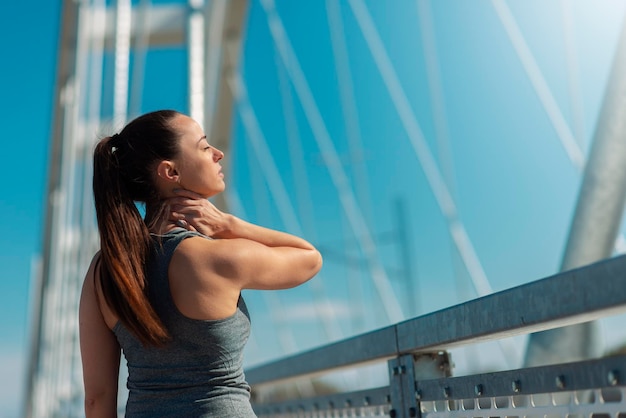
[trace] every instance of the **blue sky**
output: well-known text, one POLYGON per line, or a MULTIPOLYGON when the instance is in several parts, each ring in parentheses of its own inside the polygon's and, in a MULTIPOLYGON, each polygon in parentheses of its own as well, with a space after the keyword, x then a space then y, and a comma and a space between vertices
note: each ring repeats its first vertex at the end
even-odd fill
MULTIPOLYGON (((417 10, 414 1, 365 2, 439 170, 453 167, 454 176, 446 177, 466 229, 495 291, 553 274, 558 269, 581 179, 566 155, 492 4, 486 1, 465 2, 437 1, 431 7, 449 144, 447 153, 436 140, 437 128, 417 10)), ((271 162, 255 154, 250 133, 240 113, 235 113, 232 154, 236 164, 228 179, 242 203, 240 215, 265 225, 288 230, 270 186, 261 176, 261 164, 275 163, 305 235, 326 251, 326 262, 319 284, 267 296, 258 292, 246 295, 256 325, 248 361, 255 364, 280 353, 304 349, 333 339, 321 325, 318 294, 327 294, 340 337, 350 335, 387 324, 364 263, 350 266, 337 257, 363 258, 341 206, 325 160, 300 100, 302 89, 290 80, 280 88, 289 75, 275 49, 261 3, 251 0, 250 15, 242 69, 250 100, 271 153, 271 162), (294 125, 303 151, 302 160, 294 160, 294 125), (286 93, 293 102, 293 108, 283 108, 286 93), (309 194, 302 191, 302 166, 309 194), (294 345, 279 343, 292 337, 294 345)), ((363 148, 362 155, 350 155, 327 16, 323 0, 307 2, 277 1, 277 9, 323 120, 354 190, 361 171, 368 184, 368 193, 354 193, 375 240, 397 296, 404 298, 409 287, 416 291, 413 307, 403 299, 405 315, 424 313, 475 297, 466 272, 452 244, 445 223, 398 112, 348 1, 340 3, 363 148), (413 275, 410 285, 404 280, 398 239, 397 202, 405 206, 413 275)), ((0 342, 0 418, 16 417, 21 393, 28 324, 28 302, 31 262, 41 249, 43 215, 60 1, 39 0, 34 8, 32 2, 9 2, 3 6, 1 33, 6 42, 0 76, 3 91, 4 161, 8 175, 0 205, 0 225, 5 233, 0 243, 0 315, 4 317, 0 342)), ((559 108, 585 153, 590 143, 625 5, 622 1, 571 2, 582 112, 580 119, 572 105, 561 2, 537 0, 506 1, 559 108)), ((185 55, 178 51, 162 51, 150 57, 143 98, 146 110, 161 107, 184 107, 184 77, 169 77, 159 64, 181 65, 185 55)))

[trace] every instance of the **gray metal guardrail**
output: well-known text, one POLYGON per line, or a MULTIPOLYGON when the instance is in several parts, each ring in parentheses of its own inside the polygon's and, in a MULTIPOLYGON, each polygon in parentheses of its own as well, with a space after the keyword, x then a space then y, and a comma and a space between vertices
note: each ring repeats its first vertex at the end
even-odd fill
POLYGON ((626 256, 619 256, 483 297, 247 370, 246 376, 253 389, 253 405, 259 417, 321 417, 376 416, 384 417, 445 416, 502 416, 596 414, 626 414, 626 396, 623 385, 626 380, 626 357, 620 356, 557 365, 451 378, 447 349, 479 342, 492 340, 584 322, 626 311, 626 256), (389 385, 350 393, 338 393, 304 399, 275 400, 262 394, 271 392, 271 388, 327 373, 387 360, 389 385))

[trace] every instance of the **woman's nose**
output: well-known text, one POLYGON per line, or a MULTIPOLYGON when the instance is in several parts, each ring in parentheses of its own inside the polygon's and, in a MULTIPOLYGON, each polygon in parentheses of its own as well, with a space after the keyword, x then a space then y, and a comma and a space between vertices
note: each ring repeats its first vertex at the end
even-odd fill
POLYGON ((224 153, 220 150, 216 148, 214 148, 214 160, 217 162, 224 158, 224 153))

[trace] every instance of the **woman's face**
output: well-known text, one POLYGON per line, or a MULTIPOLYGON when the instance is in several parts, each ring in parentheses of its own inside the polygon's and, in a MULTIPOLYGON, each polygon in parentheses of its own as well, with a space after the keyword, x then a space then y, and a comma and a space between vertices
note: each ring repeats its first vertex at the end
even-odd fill
POLYGON ((211 146, 208 142, 204 132, 197 122, 185 115, 178 115, 172 119, 171 123, 173 128, 179 133, 180 137, 179 143, 180 151, 179 155, 174 161, 179 178, 179 183, 182 188, 192 191, 208 198, 225 190, 224 175, 221 171, 222 167, 219 162, 224 156, 223 152, 211 146))

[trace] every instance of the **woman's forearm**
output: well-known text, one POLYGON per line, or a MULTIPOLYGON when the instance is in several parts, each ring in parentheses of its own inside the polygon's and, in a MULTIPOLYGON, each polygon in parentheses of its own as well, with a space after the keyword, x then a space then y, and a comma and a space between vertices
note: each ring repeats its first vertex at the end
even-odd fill
POLYGON ((237 238, 242 238, 251 240, 265 245, 271 247, 288 247, 312 250, 316 249, 310 243, 303 239, 293 235, 263 227, 248 222, 229 214, 225 223, 224 230, 214 235, 214 238, 228 239, 237 238))

